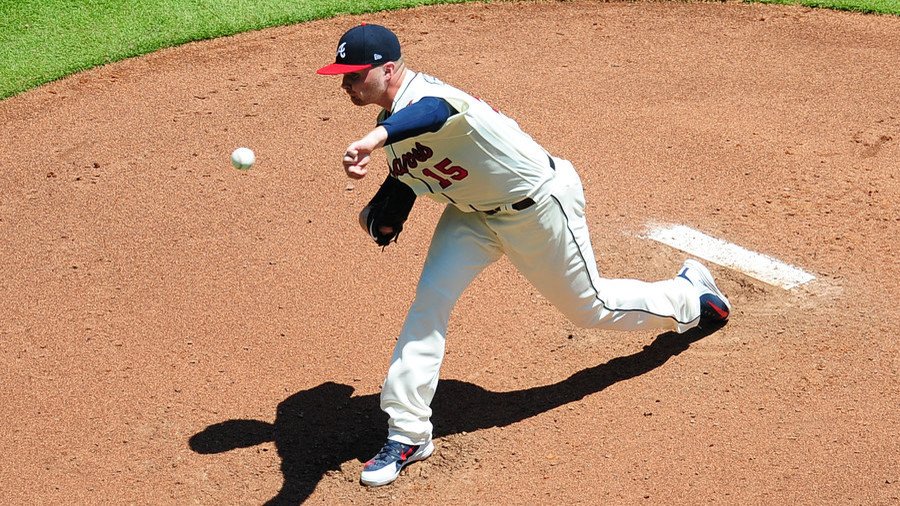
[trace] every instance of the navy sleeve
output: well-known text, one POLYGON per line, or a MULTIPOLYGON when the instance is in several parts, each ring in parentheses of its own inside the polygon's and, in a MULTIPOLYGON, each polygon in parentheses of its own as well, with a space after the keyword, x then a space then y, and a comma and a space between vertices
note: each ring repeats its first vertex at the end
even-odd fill
POLYGON ((388 136, 385 144, 389 144, 413 137, 428 132, 435 132, 439 130, 451 115, 457 112, 445 99, 434 97, 424 97, 419 101, 404 108, 378 123, 378 126, 382 126, 387 130, 388 136))

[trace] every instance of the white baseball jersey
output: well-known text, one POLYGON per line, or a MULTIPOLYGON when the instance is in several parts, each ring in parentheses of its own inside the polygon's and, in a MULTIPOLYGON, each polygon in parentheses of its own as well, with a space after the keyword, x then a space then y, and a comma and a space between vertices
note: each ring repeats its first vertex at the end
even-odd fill
POLYGON ((584 210, 585 203, 582 183, 573 165, 562 158, 549 158, 547 153, 511 119, 491 109, 487 104, 430 76, 409 71, 393 104, 393 113, 425 97, 443 98, 457 110, 437 132, 421 134, 386 146, 391 172, 418 194, 448 203, 436 227, 411 308, 401 330, 381 394, 381 408, 389 415, 389 438, 409 445, 427 444, 433 436, 430 405, 437 385, 444 352, 450 313, 461 294, 478 273, 504 255, 552 303, 579 327, 625 330, 687 330, 697 325, 701 309, 697 291, 687 279, 676 278, 649 283, 637 280, 601 278, 596 265, 584 210), (528 197, 534 201, 523 207, 512 206, 528 197))
MULTIPOLYGON (((548 155, 544 149, 522 130, 515 121, 492 108, 486 103, 429 75, 408 71, 393 104, 394 113, 425 97, 442 98, 457 110, 437 132, 423 134, 385 146, 391 173, 409 186, 419 195, 425 195, 439 202, 455 204, 459 209, 467 212, 489 210, 530 197, 539 201, 542 188, 553 178, 548 155)), ((383 111, 378 120, 383 120, 387 114, 383 111)))

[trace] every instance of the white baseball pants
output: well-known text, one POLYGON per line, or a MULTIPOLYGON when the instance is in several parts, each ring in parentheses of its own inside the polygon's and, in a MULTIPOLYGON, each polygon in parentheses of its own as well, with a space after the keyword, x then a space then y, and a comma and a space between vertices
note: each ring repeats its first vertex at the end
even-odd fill
POLYGON ((671 330, 683 332, 697 325, 700 313, 699 297, 695 288, 683 278, 677 278, 651 283, 635 280, 601 278, 598 272, 584 215, 585 200, 581 180, 568 160, 556 159, 556 173, 548 196, 522 211, 502 211, 491 216, 478 212, 463 212, 452 205, 447 206, 435 230, 414 300, 401 331, 381 394, 381 407, 389 416, 389 438, 407 444, 425 444, 432 439, 431 402, 436 389, 445 348, 445 337, 452 308, 465 289, 484 268, 505 254, 516 268, 551 302, 578 327, 623 330, 671 330))

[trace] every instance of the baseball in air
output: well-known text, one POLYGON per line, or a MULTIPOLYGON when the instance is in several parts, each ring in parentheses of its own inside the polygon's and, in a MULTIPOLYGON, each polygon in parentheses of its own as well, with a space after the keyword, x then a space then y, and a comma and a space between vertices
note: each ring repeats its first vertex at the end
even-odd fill
POLYGON ((231 157, 232 165, 237 169, 242 170, 246 170, 252 167, 255 162, 255 154, 251 149, 244 147, 239 147, 232 152, 231 157))

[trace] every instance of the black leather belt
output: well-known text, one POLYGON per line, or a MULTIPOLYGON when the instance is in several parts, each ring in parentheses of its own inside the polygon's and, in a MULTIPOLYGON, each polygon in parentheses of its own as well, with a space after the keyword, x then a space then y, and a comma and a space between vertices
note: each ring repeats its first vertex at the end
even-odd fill
MULTIPOLYGON (((511 205, 512 209, 517 211, 521 211, 535 204, 534 200, 530 198, 526 198, 511 205)), ((497 214, 496 213, 502 210, 500 207, 486 211, 482 211, 486 214, 489 215, 497 214)))
MULTIPOLYGON (((511 205, 512 209, 517 211, 521 211, 530 207, 535 204, 535 201, 529 197, 526 198, 511 205)), ((497 208, 483 212, 488 215, 493 215, 502 210, 499 206, 497 208)), ((551 169, 555 171, 555 163, 552 157, 548 155, 549 164, 551 169)))

